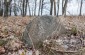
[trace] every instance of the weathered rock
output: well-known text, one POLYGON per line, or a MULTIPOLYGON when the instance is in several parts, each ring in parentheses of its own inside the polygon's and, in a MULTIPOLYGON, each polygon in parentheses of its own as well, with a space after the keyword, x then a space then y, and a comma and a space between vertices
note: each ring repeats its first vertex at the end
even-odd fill
POLYGON ((23 34, 23 37, 22 38, 27 45, 28 43, 28 46, 32 46, 31 41, 32 41, 35 47, 36 49, 38 44, 38 43, 48 38, 47 36, 53 35, 52 34, 53 32, 57 32, 55 33, 60 32, 58 33, 64 32, 65 28, 59 23, 59 18, 54 17, 50 16, 40 16, 42 17, 37 17, 32 20, 27 26, 23 34), (29 39, 29 37, 30 37, 30 38, 29 39))

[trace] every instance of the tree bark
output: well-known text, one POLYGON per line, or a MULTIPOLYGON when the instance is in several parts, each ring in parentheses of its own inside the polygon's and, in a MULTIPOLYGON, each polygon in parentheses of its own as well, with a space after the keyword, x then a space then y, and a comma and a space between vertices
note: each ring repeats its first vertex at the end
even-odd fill
POLYGON ((36 11, 37 3, 36 5, 37 0, 35 0, 35 4, 34 13, 34 17, 36 15, 36 11))
POLYGON ((28 0, 26 0, 25 11, 25 17, 27 13, 27 10, 28 0))
POLYGON ((65 0, 64 6, 63 9, 63 16, 66 16, 66 12, 68 0, 65 0))
POLYGON ((62 16, 64 12, 63 8, 64 0, 62 0, 62 16))
POLYGON ((5 11, 4 12, 4 17, 7 17, 8 16, 9 8, 10 5, 12 0, 7 1, 9 0, 4 0, 5 11))
POLYGON ((40 14, 41 4, 41 0, 39 2, 39 6, 38 17, 40 14))
POLYGON ((30 13, 31 10, 30 9, 29 0, 28 0, 28 4, 29 12, 29 16, 31 16, 31 11, 30 13))
POLYGON ((53 7, 53 0, 50 0, 51 5, 50 8, 50 15, 52 15, 53 7))
POLYGON ((82 10, 82 6, 83 0, 81 0, 80 9, 80 14, 79 14, 81 17, 82 10))
POLYGON ((54 0, 54 15, 56 15, 56 1, 54 0))
POLYGON ((25 0, 23 0, 22 9, 22 15, 24 18, 25 14, 24 15, 25 11, 24 13, 25 7, 25 0))
POLYGON ((3 16, 3 10, 1 4, 1 0, 0 2, 0 16, 3 16))
POLYGON ((14 15, 17 16, 16 5, 16 0, 14 0, 14 15))
POLYGON ((44 0, 42 0, 41 3, 41 16, 43 12, 43 7, 44 3, 43 5, 44 0))
POLYGON ((57 3, 57 8, 58 6, 57 11, 57 16, 58 18, 59 10, 59 4, 60 0, 58 0, 57 3))

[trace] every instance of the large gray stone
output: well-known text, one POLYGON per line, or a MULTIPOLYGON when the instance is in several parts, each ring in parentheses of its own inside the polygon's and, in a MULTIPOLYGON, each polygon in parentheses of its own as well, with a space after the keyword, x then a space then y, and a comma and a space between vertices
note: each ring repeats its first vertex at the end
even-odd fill
POLYGON ((49 36, 54 32, 58 33, 56 32, 60 30, 60 32, 62 32, 66 29, 59 23, 59 18, 54 17, 50 16, 39 16, 41 17, 36 17, 27 25, 25 30, 23 34, 23 37, 22 38, 25 43, 29 45, 27 46, 32 46, 32 45, 31 41, 32 39, 32 41, 36 49, 38 44, 38 43, 43 41, 48 38, 46 37, 49 36), (31 37, 31 39, 30 41, 30 38, 28 37, 31 37))

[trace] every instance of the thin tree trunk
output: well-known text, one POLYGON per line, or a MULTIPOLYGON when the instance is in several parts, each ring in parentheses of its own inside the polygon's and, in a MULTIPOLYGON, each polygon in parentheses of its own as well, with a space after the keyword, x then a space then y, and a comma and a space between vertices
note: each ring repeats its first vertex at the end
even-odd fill
POLYGON ((79 14, 81 17, 82 10, 82 6, 83 0, 81 0, 80 9, 80 14, 79 14))
POLYGON ((53 5, 53 0, 50 0, 51 5, 50 10, 50 15, 52 15, 53 5))
POLYGON ((25 14, 24 16, 25 11, 24 13, 25 5, 25 0, 23 0, 23 2, 22 7, 23 5, 22 10, 22 15, 24 18, 25 14))
POLYGON ((59 10, 59 4, 60 0, 58 0, 57 3, 58 10, 57 11, 57 16, 58 18, 59 10))
MULTIPOLYGON (((9 14, 11 17, 11 5, 9 5, 9 14)), ((12 1, 13 0, 11 0, 11 1, 12 1)))
POLYGON ((37 0, 35 0, 35 6, 34 13, 34 17, 36 14, 36 9, 37 3, 36 5, 37 0))
POLYGON ((56 15, 56 1, 54 0, 54 15, 56 15))
POLYGON ((11 6, 10 8, 10 17, 11 15, 11 6))
POLYGON ((17 16, 16 7, 16 0, 14 0, 14 5, 15 3, 14 10, 14 15, 17 16))
POLYGON ((7 17, 8 15, 8 5, 7 0, 4 0, 5 9, 4 13, 4 17, 7 17))
POLYGON ((44 3, 43 5, 44 0, 42 0, 41 3, 41 16, 43 12, 43 7, 44 3))
POLYGON ((3 16, 3 10, 1 4, 1 0, 0 2, 0 16, 3 16))
POLYGON ((25 17, 27 13, 27 8, 28 0, 26 0, 25 11, 25 17))
POLYGON ((31 10, 30 9, 29 0, 28 0, 28 4, 29 12, 29 16, 31 16, 31 11, 30 13, 31 10))
POLYGON ((65 3, 63 9, 63 16, 66 16, 66 12, 68 0, 65 0, 65 3))
POLYGON ((23 0, 21 0, 21 5, 20 3, 21 11, 21 15, 23 15, 23 8, 22 10, 23 6, 22 7, 23 0))
POLYGON ((16 5, 15 3, 14 10, 14 15, 17 16, 16 5))
POLYGON ((1 7, 1 0, 0 2, 0 9, 1 7))
POLYGON ((12 0, 7 1, 9 0, 4 0, 5 11, 4 12, 4 17, 7 17, 8 15, 9 7, 11 3, 12 0))
POLYGON ((39 2, 39 6, 38 17, 40 15, 40 11, 41 5, 41 0, 39 2))
POLYGON ((62 0, 62 16, 64 12, 63 8, 64 0, 62 0))

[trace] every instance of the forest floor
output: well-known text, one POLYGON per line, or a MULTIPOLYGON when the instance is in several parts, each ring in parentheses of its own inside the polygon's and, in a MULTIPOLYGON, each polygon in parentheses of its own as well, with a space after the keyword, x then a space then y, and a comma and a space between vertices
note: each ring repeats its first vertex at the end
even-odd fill
POLYGON ((79 31, 84 32, 85 32, 85 16, 69 16, 63 17, 61 16, 59 17, 62 24, 68 29, 73 28, 71 27, 76 27, 79 31))
MULTIPOLYGON (((34 17, 30 17, 28 16, 24 17, 18 16, 17 17, 13 16, 12 17, 4 18, 5 17, 0 17, 0 55, 32 55, 33 51, 29 49, 29 52, 28 50, 27 52, 28 49, 25 47, 20 39, 23 34, 24 31, 26 26, 29 22, 33 20, 34 17)), ((62 17, 64 16, 59 16, 61 24, 65 26, 65 28, 70 29, 73 27, 76 27, 78 31, 83 33, 84 35, 85 31, 85 16, 70 16, 62 17)), ((36 55, 38 55, 38 51, 35 52, 37 52, 36 55)))

